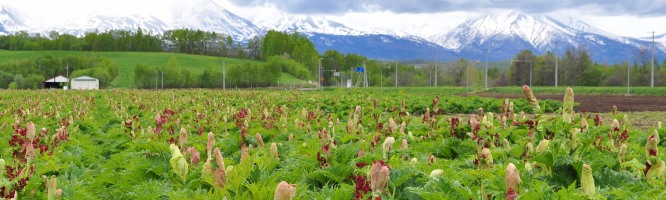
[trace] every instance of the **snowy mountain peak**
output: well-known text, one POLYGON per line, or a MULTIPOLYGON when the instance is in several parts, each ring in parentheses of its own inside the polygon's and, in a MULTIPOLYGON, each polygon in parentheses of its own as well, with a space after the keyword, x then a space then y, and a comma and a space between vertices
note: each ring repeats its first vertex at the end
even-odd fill
POLYGON ((157 34, 161 34, 163 31, 171 28, 163 21, 153 16, 135 15, 98 14, 94 14, 84 18, 72 19, 69 20, 63 24, 38 31, 44 33, 51 31, 56 31, 60 33, 64 33, 79 36, 83 36, 89 32, 96 32, 112 30, 136 30, 140 28, 146 33, 157 34))
POLYGON ((490 54, 491 59, 506 59, 523 50, 530 50, 536 54, 542 54, 549 51, 562 52, 567 49, 574 47, 584 48, 590 51, 596 61, 614 63, 622 59, 622 55, 634 51, 637 47, 644 46, 649 42, 644 40, 617 36, 598 29, 578 20, 571 18, 559 18, 543 15, 529 15, 516 12, 506 12, 487 15, 466 21, 449 32, 431 36, 429 40, 455 52, 472 57, 482 57, 486 48, 496 53, 490 54))
POLYGON ((3 33, 8 34, 15 31, 24 30, 27 28, 26 24, 24 20, 26 19, 24 14, 10 7, 2 5, 0 5, 0 33, 3 33))
POLYGON ((136 30, 140 27, 145 33, 156 34, 161 34, 168 30, 184 28, 208 31, 230 35, 236 41, 244 41, 260 35, 263 31, 247 20, 232 13, 213 1, 209 0, 195 0, 181 4, 183 6, 162 10, 159 12, 144 12, 120 9, 106 9, 94 12, 85 17, 81 17, 70 19, 56 25, 44 26, 35 29, 30 32, 45 33, 52 31, 70 34, 77 36, 82 36, 89 32, 116 30, 136 30))
MULTIPOLYGON (((450 32, 436 35, 429 39, 434 42, 443 46, 449 49, 455 49, 459 50, 468 45, 491 45, 485 43, 512 40, 518 40, 525 47, 540 49, 553 49, 555 42, 562 42, 570 44, 575 44, 574 38, 581 33, 590 33, 599 36, 621 40, 622 38, 604 32, 577 20, 570 18, 565 22, 561 22, 551 17, 543 15, 528 15, 518 12, 513 11, 495 14, 492 14, 469 20, 460 25, 450 32)), ((589 38, 588 39, 593 40, 596 38, 589 38)))
POLYGON ((261 27, 268 30, 272 29, 277 31, 298 32, 308 34, 315 33, 337 35, 361 35, 366 34, 365 32, 350 28, 338 22, 322 17, 317 16, 295 15, 282 14, 278 16, 267 17, 257 20, 257 24, 261 27))
POLYGON ((261 34, 262 31, 259 28, 249 21, 232 13, 213 1, 207 0, 199 1, 193 4, 185 4, 190 6, 176 8, 173 12, 173 26, 177 28, 188 28, 204 30, 227 34, 233 37, 234 40, 239 41, 250 39, 261 34))

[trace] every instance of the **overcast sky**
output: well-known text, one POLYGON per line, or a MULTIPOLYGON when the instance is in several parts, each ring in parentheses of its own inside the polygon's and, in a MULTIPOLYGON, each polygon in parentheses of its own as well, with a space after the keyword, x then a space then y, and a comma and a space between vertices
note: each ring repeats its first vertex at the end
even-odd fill
MULTIPOLYGON (((304 14, 330 17, 355 28, 362 27, 410 27, 428 32, 437 32, 443 29, 450 29, 470 18, 494 12, 514 10, 528 14, 544 14, 574 17, 602 30, 622 36, 641 37, 649 36, 651 31, 661 34, 666 33, 666 0, 510 0, 367 0, 212 0, 242 17, 251 19, 262 18, 279 13, 304 14)), ((101 10, 111 10, 122 13, 148 13, 158 15, 166 15, 164 11, 181 5, 204 0, 43 0, 0 0, 0 5, 9 5, 44 22, 51 22, 74 17, 81 17, 90 12, 101 10)))

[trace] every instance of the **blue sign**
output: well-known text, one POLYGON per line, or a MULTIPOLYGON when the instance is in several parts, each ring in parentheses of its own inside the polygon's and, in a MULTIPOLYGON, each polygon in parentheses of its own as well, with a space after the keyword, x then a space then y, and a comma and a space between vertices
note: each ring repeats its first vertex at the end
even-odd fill
POLYGON ((357 67, 356 70, 356 72, 361 73, 365 72, 365 69, 362 67, 357 67))

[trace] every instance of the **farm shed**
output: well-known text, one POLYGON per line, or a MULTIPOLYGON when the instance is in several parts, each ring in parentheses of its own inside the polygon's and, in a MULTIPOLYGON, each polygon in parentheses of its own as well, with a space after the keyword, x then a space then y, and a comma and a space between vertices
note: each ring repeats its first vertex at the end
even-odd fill
POLYGON ((68 79, 65 77, 61 76, 57 76, 57 77, 44 81, 44 88, 55 89, 61 89, 68 84, 68 79))
POLYGON ((98 90, 99 88, 99 81, 98 79, 86 76, 80 76, 82 77, 78 77, 71 80, 71 89, 78 90, 98 90))

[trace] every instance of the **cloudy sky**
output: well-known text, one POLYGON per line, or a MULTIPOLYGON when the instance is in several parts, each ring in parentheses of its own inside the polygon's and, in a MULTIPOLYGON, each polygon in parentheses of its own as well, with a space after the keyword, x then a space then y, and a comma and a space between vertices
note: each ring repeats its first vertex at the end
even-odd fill
MULTIPOLYGON (((452 28, 470 18, 490 13, 514 10, 528 14, 545 14, 559 16, 571 16, 598 28, 617 35, 636 37, 648 37, 653 30, 658 34, 666 33, 666 0, 490 0, 345 0, 212 0, 240 16, 251 19, 266 18, 280 13, 303 14, 329 17, 355 28, 379 27, 384 28, 398 28, 434 34, 452 28)), ((0 0, 0 5, 8 5, 25 12, 43 22, 48 23, 75 17, 83 17, 88 13, 100 10, 111 10, 121 13, 148 13, 158 15, 166 15, 165 10, 176 8, 180 5, 204 0, 42 0, 0 0)))

